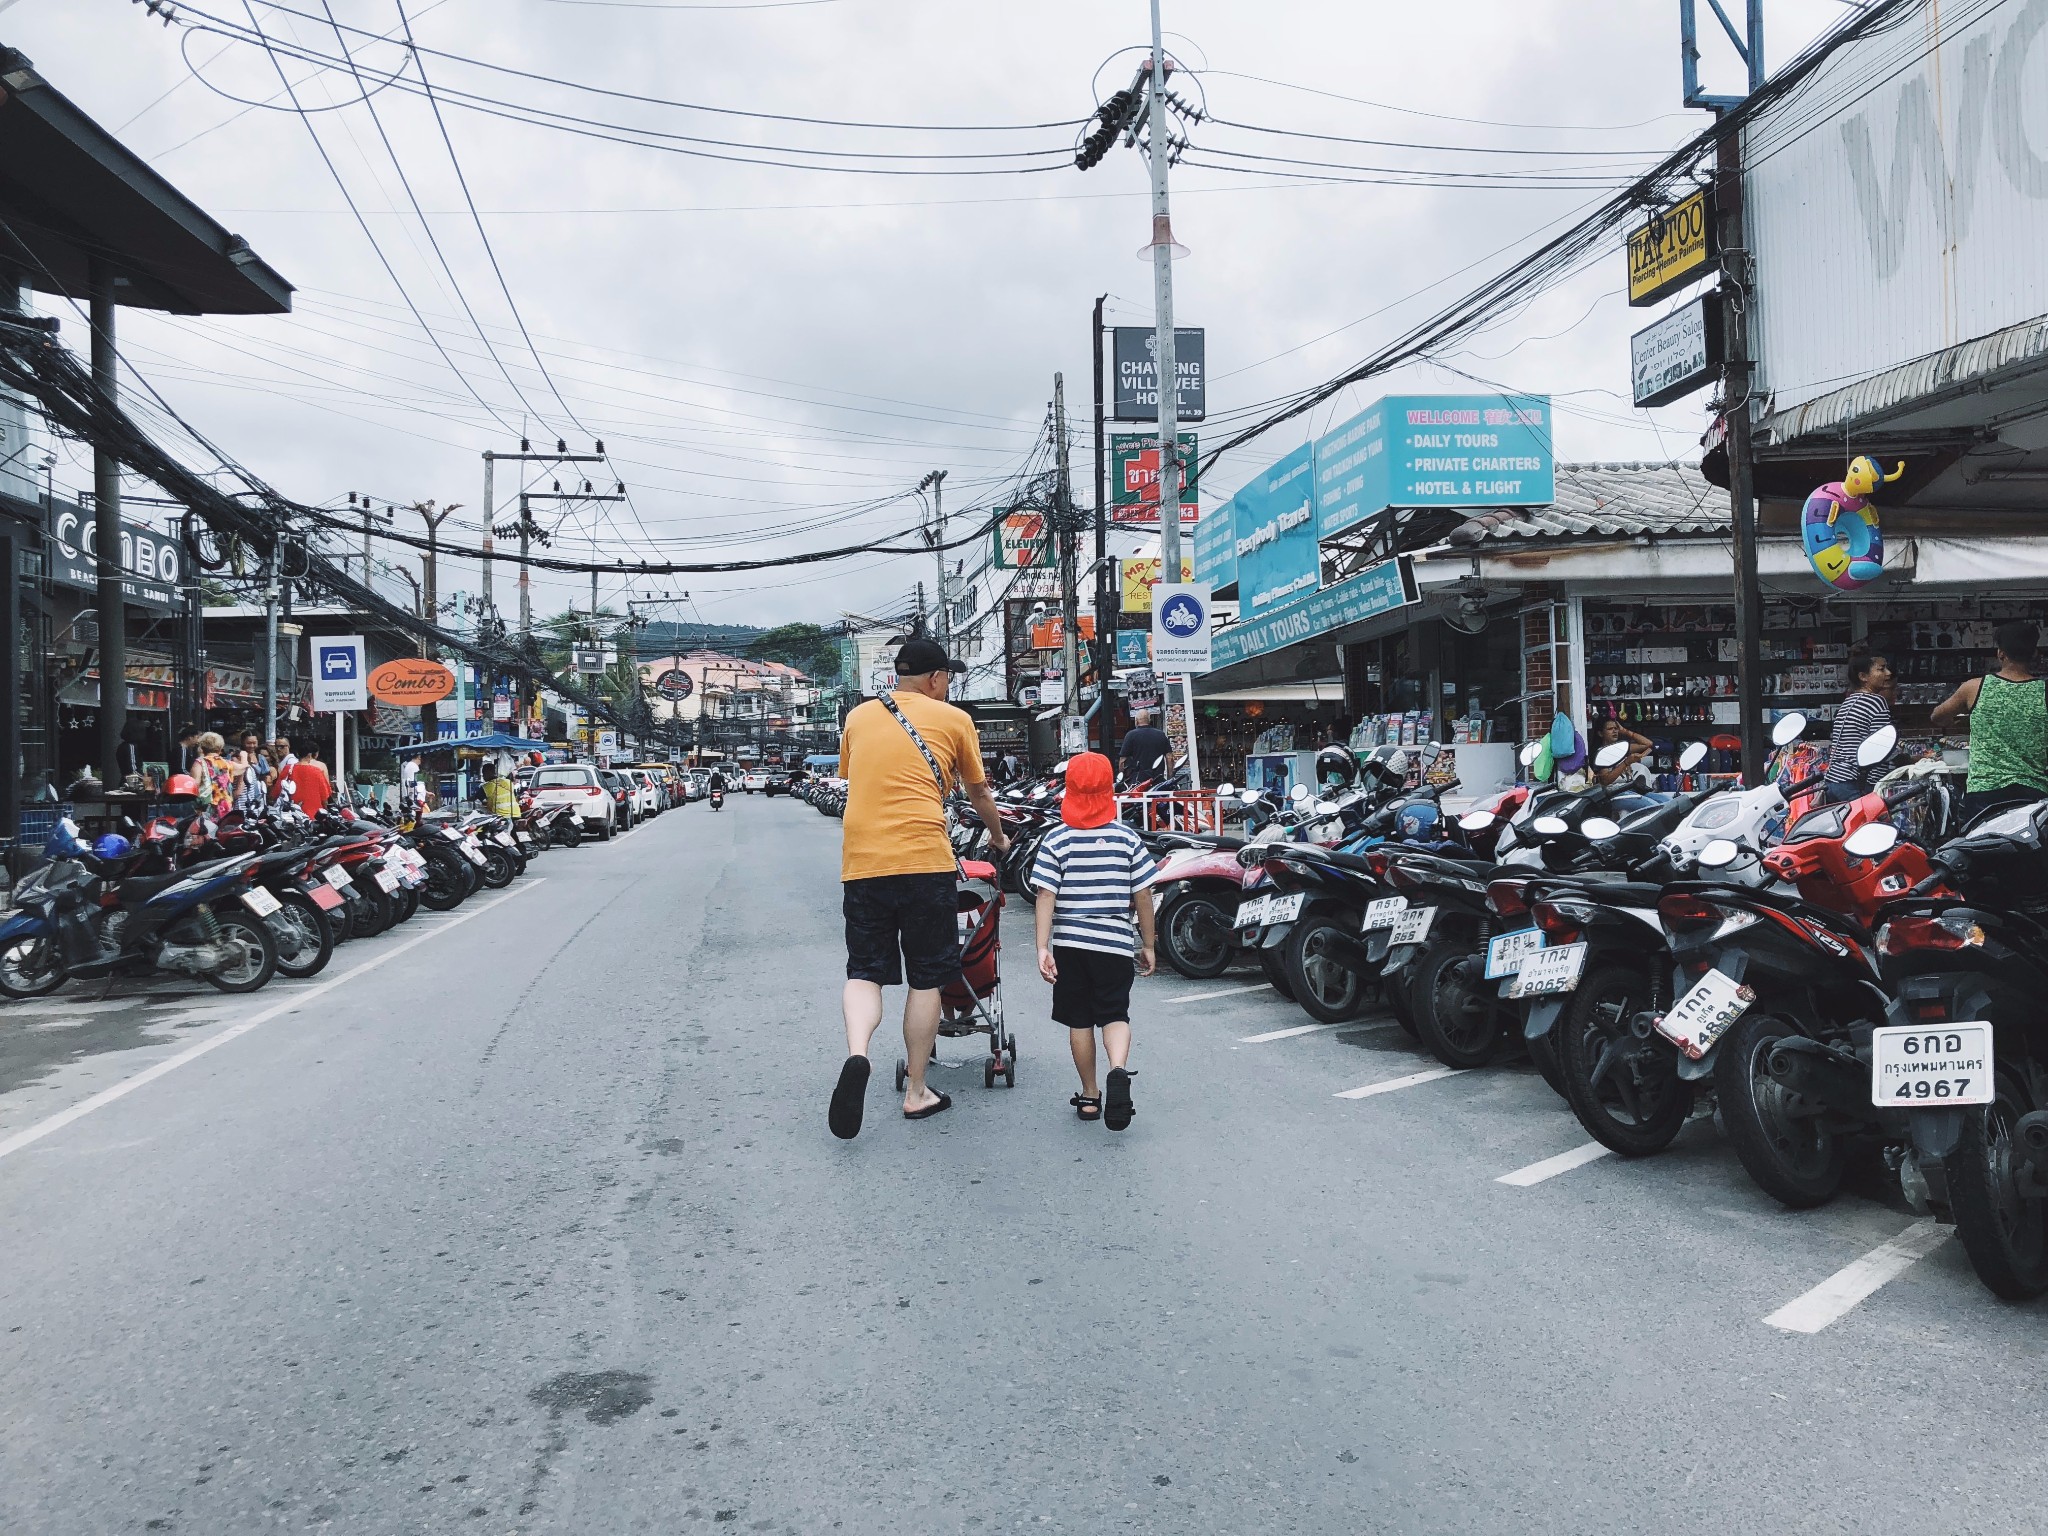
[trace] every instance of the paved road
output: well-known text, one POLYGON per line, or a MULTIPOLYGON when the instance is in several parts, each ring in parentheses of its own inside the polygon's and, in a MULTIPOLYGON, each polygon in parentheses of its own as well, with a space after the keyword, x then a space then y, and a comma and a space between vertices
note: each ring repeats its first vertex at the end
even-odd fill
POLYGON ((79 1060, 16 1051, 0 1091, 0 1532, 949 1531, 1193 1532, 2038 1531, 2044 1313, 1992 1302, 1951 1243, 1932 1248, 1876 1177, 1826 1211, 1791 1216, 1753 1191, 1707 1121, 1652 1164, 1595 1159, 1523 1185, 1498 1182, 1586 1141, 1537 1077, 1515 1066, 1345 1097, 1434 1067, 1384 1022, 1254 1040, 1308 1021, 1247 977, 1146 983, 1139 996, 1137 1124, 1121 1137, 1072 1119, 1063 1042, 1014 921, 1008 1002, 1025 1033, 1013 1092, 955 1072, 955 1110, 926 1124, 898 1120, 878 1071, 866 1135, 845 1145, 825 1133, 824 1101, 837 1067, 836 827, 798 803, 736 797, 721 814, 693 805, 615 843, 547 857, 512 891, 340 953, 331 990, 278 990, 202 1019, 219 997, 187 992, 126 1033, 76 1023, 79 1060), (20 1132, 257 1018, 256 1027, 22 1146, 20 1132), (1856 1305, 1819 1286, 1905 1232, 1894 1278, 1856 1305))

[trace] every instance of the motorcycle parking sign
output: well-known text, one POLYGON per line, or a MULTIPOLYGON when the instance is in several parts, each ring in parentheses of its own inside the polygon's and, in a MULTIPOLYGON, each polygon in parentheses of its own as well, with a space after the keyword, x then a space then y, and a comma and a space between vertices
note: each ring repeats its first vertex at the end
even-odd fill
POLYGON ((1171 585, 1161 583, 1153 591, 1152 665, 1154 672, 1169 675, 1204 673, 1211 669, 1210 587, 1202 583, 1171 585))

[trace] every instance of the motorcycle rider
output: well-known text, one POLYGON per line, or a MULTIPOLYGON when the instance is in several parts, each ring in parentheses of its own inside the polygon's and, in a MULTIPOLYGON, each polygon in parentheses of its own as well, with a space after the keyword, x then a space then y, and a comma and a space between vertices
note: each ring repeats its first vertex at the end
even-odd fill
POLYGON ((495 763, 487 762, 482 767, 482 794, 486 808, 494 815, 515 821, 519 814, 517 795, 510 778, 502 774, 495 763))

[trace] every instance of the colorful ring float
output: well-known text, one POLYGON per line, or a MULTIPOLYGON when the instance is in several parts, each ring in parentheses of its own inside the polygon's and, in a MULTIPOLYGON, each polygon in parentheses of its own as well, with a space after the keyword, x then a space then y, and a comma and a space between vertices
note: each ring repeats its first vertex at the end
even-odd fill
POLYGON ((1883 573, 1884 545, 1877 510, 1868 499, 1879 485, 1895 481, 1905 473, 1903 463, 1889 476, 1870 458, 1858 457, 1842 481, 1823 484, 1809 495, 1802 513, 1803 548, 1818 577, 1838 590, 1858 590, 1883 573))

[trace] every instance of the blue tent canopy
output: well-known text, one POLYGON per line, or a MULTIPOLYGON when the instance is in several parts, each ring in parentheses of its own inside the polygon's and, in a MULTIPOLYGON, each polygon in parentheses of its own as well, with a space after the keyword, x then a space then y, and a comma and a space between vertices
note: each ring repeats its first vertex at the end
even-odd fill
POLYGON ((463 748, 488 751, 545 751, 549 745, 546 741, 516 737, 499 731, 485 735, 457 738, 446 738, 399 748, 397 756, 404 757, 463 748))
POLYGON ((805 757, 804 762, 805 767, 837 766, 839 759, 837 754, 810 754, 805 757))

